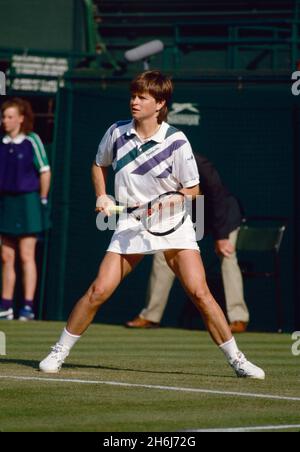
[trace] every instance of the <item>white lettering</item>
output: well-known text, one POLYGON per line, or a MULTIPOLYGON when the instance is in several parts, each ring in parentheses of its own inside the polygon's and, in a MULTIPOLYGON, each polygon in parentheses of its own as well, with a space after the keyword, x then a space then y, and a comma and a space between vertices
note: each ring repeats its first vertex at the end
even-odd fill
POLYGON ((175 115, 169 114, 168 119, 168 123, 178 125, 198 126, 199 126, 200 122, 200 117, 199 115, 179 114, 175 115))
POLYGON ((135 449, 138 440, 136 439, 132 439, 120 438, 122 439, 113 438, 112 435, 109 439, 105 439, 103 443, 103 446, 106 447, 123 447, 130 448, 131 450, 135 449))
POLYGON ((298 96, 300 93, 300 71, 294 71, 292 75, 292 80, 296 80, 295 83, 292 84, 291 90, 293 95, 298 96))
POLYGON ((300 331, 297 331, 292 334, 292 340, 296 342, 292 345, 292 354, 295 356, 300 356, 300 331))

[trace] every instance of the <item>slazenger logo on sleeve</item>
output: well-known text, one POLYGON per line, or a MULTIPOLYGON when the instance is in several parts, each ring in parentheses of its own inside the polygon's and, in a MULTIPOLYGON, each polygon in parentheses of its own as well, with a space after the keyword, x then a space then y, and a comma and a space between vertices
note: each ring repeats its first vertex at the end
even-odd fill
POLYGON ((190 155, 187 159, 186 157, 186 161, 190 161, 194 160, 194 156, 192 155, 190 155))

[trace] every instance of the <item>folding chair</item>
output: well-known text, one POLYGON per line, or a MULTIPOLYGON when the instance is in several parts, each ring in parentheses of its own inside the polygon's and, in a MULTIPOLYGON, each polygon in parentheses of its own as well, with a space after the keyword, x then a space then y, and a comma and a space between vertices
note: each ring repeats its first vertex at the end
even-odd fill
POLYGON ((270 254, 272 261, 272 268, 264 271, 256 271, 249 268, 249 263, 243 263, 243 260, 238 259, 242 273, 245 278, 258 277, 274 278, 275 286, 275 300, 277 315, 277 328, 278 332, 282 332, 283 320, 283 313, 281 291, 280 268, 280 259, 279 252, 284 233, 287 223, 287 219, 282 217, 247 217, 243 222, 239 231, 236 247, 237 252, 250 252, 270 254))

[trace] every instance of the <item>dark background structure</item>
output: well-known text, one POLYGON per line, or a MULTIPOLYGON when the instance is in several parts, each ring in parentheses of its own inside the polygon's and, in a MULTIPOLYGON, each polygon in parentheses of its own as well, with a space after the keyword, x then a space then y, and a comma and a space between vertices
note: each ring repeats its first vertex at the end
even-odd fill
MULTIPOLYGON (((124 60, 124 51, 154 39, 161 39, 165 51, 149 59, 148 64, 173 76, 175 86, 174 103, 193 105, 194 110, 186 108, 179 119, 175 114, 174 124, 186 133, 195 151, 204 154, 215 163, 225 183, 241 199, 247 215, 260 215, 287 217, 288 224, 280 252, 284 310, 284 329, 290 331, 300 327, 300 230, 299 133, 300 129, 299 98, 291 93, 291 74, 300 67, 299 50, 299 1, 162 1, 142 2, 138 1, 28 0, 0 0, 2 24, 0 28, 0 69, 7 73, 8 95, 23 95, 32 102, 37 115, 36 130, 47 144, 53 171, 53 186, 51 196, 53 227, 49 234, 41 239, 40 255, 41 269, 38 299, 40 317, 47 319, 65 319, 77 298, 91 281, 108 244, 111 233, 97 231, 95 224, 93 191, 90 179, 90 168, 101 136, 115 120, 128 118, 128 87, 130 79, 144 68, 144 61, 130 64, 124 60), (58 77, 46 70, 41 58, 48 58, 49 67, 59 66, 65 60, 68 70, 58 77), (50 93, 45 82, 56 82, 56 88, 50 93), (37 67, 29 57, 37 57, 37 67), (39 84, 25 85, 29 79, 39 84), (21 66, 16 66, 19 57, 23 58, 21 66)), ((100 311, 97 320, 109 323, 122 323, 137 312, 143 304, 151 261, 148 257, 117 291, 110 302, 100 311)), ((251 319, 250 330, 272 331, 276 328, 274 286, 270 279, 246 281, 245 288, 251 319)), ((165 325, 176 326, 182 325, 182 312, 185 296, 177 281, 172 290, 164 321, 165 325)), ((209 277, 218 290, 219 276, 210 238, 201 243, 202 253, 209 277)), ((256 260, 262 267, 270 263, 258 255, 256 260)))

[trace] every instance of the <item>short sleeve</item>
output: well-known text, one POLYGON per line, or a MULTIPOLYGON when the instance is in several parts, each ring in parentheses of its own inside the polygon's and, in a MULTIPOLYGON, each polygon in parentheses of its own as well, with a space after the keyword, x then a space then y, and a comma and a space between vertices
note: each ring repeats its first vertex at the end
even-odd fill
POLYGON ((182 134, 184 138, 184 144, 178 149, 174 152, 173 171, 173 175, 184 188, 189 188, 199 184, 199 174, 197 166, 193 152, 190 144, 186 137, 182 134))
POLYGON ((103 137, 98 147, 98 150, 96 155, 95 162, 97 166, 102 166, 107 167, 111 165, 113 160, 113 150, 114 140, 113 133, 116 128, 116 125, 112 125, 107 131, 103 137))
POLYGON ((31 143, 33 148, 34 156, 34 164, 38 172, 41 173, 45 172, 50 171, 50 168, 46 152, 43 144, 39 136, 35 133, 32 132, 28 134, 27 138, 31 143))

